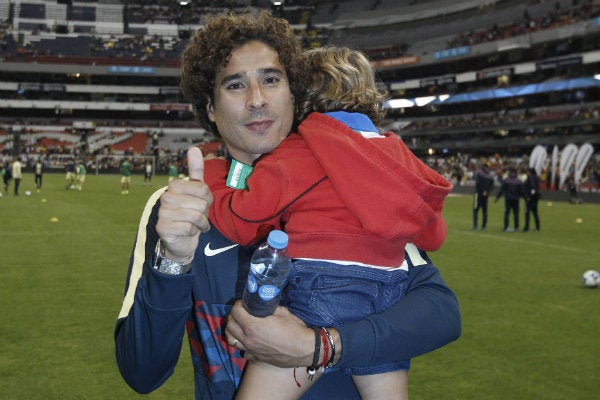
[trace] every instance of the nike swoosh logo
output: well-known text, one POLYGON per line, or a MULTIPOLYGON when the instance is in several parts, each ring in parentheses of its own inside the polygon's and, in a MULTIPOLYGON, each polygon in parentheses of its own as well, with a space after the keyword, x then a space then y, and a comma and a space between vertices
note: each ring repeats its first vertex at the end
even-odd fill
POLYGON ((238 246, 238 244, 234 244, 229 246, 213 249, 210 248, 210 242, 205 246, 204 250, 204 254, 209 257, 211 256, 215 256, 226 251, 236 247, 238 246))

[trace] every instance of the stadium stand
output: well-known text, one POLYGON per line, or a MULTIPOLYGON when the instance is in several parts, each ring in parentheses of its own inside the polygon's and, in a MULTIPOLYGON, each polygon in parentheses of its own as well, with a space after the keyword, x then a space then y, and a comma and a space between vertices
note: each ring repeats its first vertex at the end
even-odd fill
MULTIPOLYGON (((388 90, 392 98, 385 126, 402 137, 415 153, 435 163, 450 159, 470 160, 500 155, 522 159, 537 143, 547 147, 600 142, 599 90, 600 36, 600 0, 517 1, 513 0, 328 0, 288 0, 277 6, 266 0, 229 1, 225 0, 182 2, 171 0, 10 0, 0 3, 0 148, 5 156, 24 146, 11 144, 14 132, 59 124, 67 133, 74 121, 91 120, 96 125, 88 139, 102 133, 101 127, 122 133, 86 149, 91 152, 176 154, 194 142, 212 143, 213 139, 195 125, 191 108, 178 91, 178 58, 191 33, 205 22, 205 17, 234 10, 249 12, 267 8, 293 23, 299 40, 307 47, 329 44, 349 45, 364 50, 372 59, 382 86, 388 90)), ((72 152, 82 151, 79 142, 48 137, 54 149, 60 142, 72 152)))

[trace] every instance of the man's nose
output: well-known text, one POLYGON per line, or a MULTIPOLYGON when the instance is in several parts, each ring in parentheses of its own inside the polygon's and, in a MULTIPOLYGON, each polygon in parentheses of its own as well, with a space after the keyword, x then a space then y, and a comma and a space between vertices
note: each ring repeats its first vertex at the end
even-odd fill
POLYGON ((248 92, 247 107, 251 109, 261 109, 265 107, 267 103, 266 99, 262 91, 262 90, 258 84, 252 84, 250 87, 248 92))

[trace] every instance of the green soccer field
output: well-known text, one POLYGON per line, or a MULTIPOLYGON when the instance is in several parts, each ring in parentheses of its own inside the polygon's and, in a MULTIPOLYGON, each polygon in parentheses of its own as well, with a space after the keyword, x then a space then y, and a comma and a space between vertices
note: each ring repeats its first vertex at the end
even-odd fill
MULTIPOLYGON (((540 202, 541 233, 501 233, 503 203, 491 204, 487 232, 471 231, 471 197, 466 195, 448 197, 445 210, 448 227, 448 238, 443 248, 431 255, 448 283, 458 293, 463 319, 463 335, 459 340, 437 351, 415 359, 410 374, 411 400, 448 399, 588 400, 597 397, 600 362, 598 349, 600 289, 585 289, 581 283, 581 274, 588 269, 600 270, 600 204, 571 205, 565 202, 540 202)), ((187 345, 183 348, 181 361, 174 375, 162 388, 147 396, 136 395, 121 379, 114 360, 113 329, 122 298, 128 261, 139 217, 148 195, 168 181, 166 176, 154 176, 152 185, 144 186, 142 176, 134 176, 130 195, 121 195, 118 175, 89 175, 82 191, 64 189, 63 174, 46 174, 43 190, 39 193, 34 189, 33 174, 25 174, 20 196, 4 195, 0 200, 0 361, 0 398, 8 400, 61 399, 193 399, 193 381, 187 345), (23 194, 27 189, 33 192, 29 198, 23 194)))

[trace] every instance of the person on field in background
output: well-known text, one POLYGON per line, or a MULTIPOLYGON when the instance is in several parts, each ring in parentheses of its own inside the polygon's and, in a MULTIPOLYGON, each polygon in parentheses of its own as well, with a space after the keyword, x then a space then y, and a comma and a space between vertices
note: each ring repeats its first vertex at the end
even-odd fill
POLYGON ((6 161, 3 166, 2 171, 2 175, 4 186, 4 194, 8 194, 10 183, 12 179, 12 171, 11 164, 7 161, 6 161))
POLYGON ((144 183, 146 184, 150 184, 152 179, 152 164, 151 162, 147 162, 145 163, 144 178, 144 183))
POLYGON ((487 225, 488 215, 488 207, 489 197, 494 187, 494 176, 489 172, 489 163, 484 163, 475 175, 475 190, 473 202, 473 230, 478 229, 478 215, 480 210, 482 215, 481 224, 481 230, 485 230, 487 225))
POLYGON ((566 182, 566 187, 569 193, 570 199, 569 197, 569 202, 572 204, 582 204, 583 201, 579 195, 577 185, 574 178, 572 174, 567 177, 566 182))
POLYGON ((125 158, 120 167, 121 179, 120 178, 121 188, 121 194, 124 195, 130 194, 129 193, 131 181, 132 169, 133 167, 129 158, 125 158))
POLYGON ((41 158, 38 158, 34 167, 34 178, 37 190, 39 193, 42 187, 43 173, 43 168, 44 170, 43 164, 41 160, 41 158))
POLYGON ((81 191, 85 183, 87 172, 87 168, 85 162, 86 161, 81 160, 78 165, 77 170, 77 174, 76 178, 77 184, 77 188, 80 192, 81 191))
POLYGON ((535 232, 540 231, 540 220, 538 210, 538 203, 541 197, 540 186, 541 180, 534 168, 529 168, 524 185, 526 194, 526 203, 525 222, 523 230, 525 232, 529 231, 530 223, 530 219, 532 216, 535 224, 535 232))
POLYGON ((503 195, 505 199, 505 206, 503 224, 503 232, 514 232, 519 230, 520 199, 522 198, 526 199, 525 187, 523 181, 518 177, 516 168, 512 167, 509 168, 508 177, 503 180, 498 193, 494 201, 497 202, 503 195), (510 228, 509 222, 511 212, 513 217, 513 228, 510 228))
POLYGON ((22 166, 21 162, 18 157, 17 157, 13 163, 12 166, 12 176, 14 180, 14 195, 17 196, 19 195, 19 191, 20 185, 22 178, 22 166))
POLYGON ((73 189, 75 188, 76 178, 76 164, 74 159, 70 158, 67 162, 65 166, 66 175, 65 176, 65 187, 68 191, 68 189, 73 189))
POLYGON ((174 180, 178 178, 179 173, 178 166, 176 161, 172 161, 169 163, 168 170, 168 181, 169 183, 174 180))
MULTIPOLYGON (((142 215, 129 262, 122 307, 115 328, 115 354, 119 370, 127 383, 139 393, 148 393, 160 387, 172 374, 180 358, 184 329, 187 333, 194 374, 196 399, 230 399, 235 396, 247 361, 258 361, 284 368, 309 367, 316 356, 322 363, 323 351, 316 351, 315 331, 281 305, 272 316, 256 318, 246 312, 240 300, 254 246, 243 246, 228 239, 209 221, 208 212, 214 198, 204 178, 214 174, 229 174, 225 164, 205 165, 199 148, 188 150, 189 179, 175 179, 150 197, 142 215)), ((223 15, 210 18, 190 41, 182 56, 181 88, 192 103, 200 125, 222 139, 231 158, 250 166, 263 155, 273 151, 292 131, 297 122, 296 106, 303 89, 303 57, 302 50, 289 23, 264 11, 259 15, 223 15)), ((427 255, 412 245, 404 249, 409 271, 405 295, 387 310, 338 327, 327 327, 336 346, 333 365, 347 367, 393 363, 435 350, 460 336, 460 314, 457 300, 427 255)), ((318 399, 340 398, 352 400, 361 398, 351 379, 339 369, 320 378, 302 398, 318 399)))

